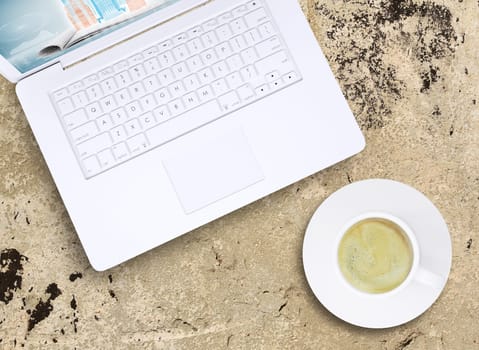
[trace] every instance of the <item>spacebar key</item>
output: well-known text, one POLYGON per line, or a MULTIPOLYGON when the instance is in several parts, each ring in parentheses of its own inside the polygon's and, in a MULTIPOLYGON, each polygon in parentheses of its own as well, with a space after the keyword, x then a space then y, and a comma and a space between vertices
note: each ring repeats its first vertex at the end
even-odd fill
POLYGON ((164 123, 158 125, 146 131, 147 138, 150 142, 152 147, 158 146, 174 139, 182 135, 200 127, 222 116, 223 113, 221 111, 217 101, 213 100, 196 108, 178 116, 164 123))

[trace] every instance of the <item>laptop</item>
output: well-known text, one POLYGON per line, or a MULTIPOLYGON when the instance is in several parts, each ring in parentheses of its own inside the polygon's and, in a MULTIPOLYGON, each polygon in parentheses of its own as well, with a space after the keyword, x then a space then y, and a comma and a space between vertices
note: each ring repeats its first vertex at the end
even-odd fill
POLYGON ((365 144, 362 134, 296 0, 45 0, 41 1, 5 0, 0 3, 0 72, 17 86, 17 94, 39 146, 91 264, 98 271, 106 270, 351 156, 362 150, 365 144))

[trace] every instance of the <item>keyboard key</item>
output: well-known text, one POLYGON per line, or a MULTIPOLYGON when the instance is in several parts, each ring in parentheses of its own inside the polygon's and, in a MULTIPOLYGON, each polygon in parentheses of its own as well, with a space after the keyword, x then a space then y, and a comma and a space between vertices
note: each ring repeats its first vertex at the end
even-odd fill
POLYGON ((214 94, 212 88, 209 86, 208 85, 201 87, 198 91, 198 95, 200 99, 201 102, 206 102, 214 98, 214 94))
POLYGON ((259 31, 263 39, 269 38, 270 37, 275 34, 276 31, 275 30, 271 22, 267 22, 262 24, 259 26, 259 31))
POLYGON ((262 38, 261 37, 258 31, 255 28, 249 31, 244 34, 244 37, 248 46, 253 46, 261 41, 262 38))
POLYGON ((113 65, 113 70, 116 72, 121 72, 125 70, 130 66, 128 62, 125 60, 123 60, 118 62, 113 65))
POLYGON ((142 114, 142 110, 140 105, 139 102, 135 101, 133 101, 125 107, 127 115, 131 118, 135 118, 142 114))
POLYGON ((70 133, 74 142, 78 144, 97 135, 98 133, 98 129, 94 121, 92 121, 77 128, 72 130, 70 133))
POLYGON ((149 113, 144 114, 139 118, 141 125, 143 129, 147 129, 151 127, 156 124, 156 120, 152 112, 147 112, 149 113))
POLYGON ((127 114, 123 108, 120 108, 110 113, 111 118, 112 118, 114 126, 115 125, 120 125, 124 123, 128 118, 127 114))
POLYGON ((108 113, 117 108, 117 105, 115 100, 112 95, 111 95, 104 98, 100 101, 100 106, 101 104, 102 110, 106 113, 108 113))
POLYGON ((96 119, 98 117, 103 114, 103 112, 98 102, 94 102, 86 107, 86 112, 89 117, 90 120, 96 119))
POLYGON ((257 53, 256 53, 254 48, 249 48, 245 50, 244 49, 241 53, 241 56, 243 60, 246 64, 250 64, 254 62, 258 59, 257 53))
POLYGON ((272 82, 278 80, 280 76, 278 72, 279 71, 272 71, 265 75, 266 81, 268 82, 272 82))
POLYGON ((94 100, 99 99, 102 97, 103 97, 103 92, 100 86, 101 85, 96 84, 91 86, 86 90, 89 99, 90 101, 94 100))
POLYGON ((157 80, 156 76, 152 75, 144 80, 144 86, 146 87, 146 91, 149 92, 153 92, 159 89, 160 87, 160 85, 158 79, 157 80))
POLYGON ((176 46, 173 50, 173 54, 175 58, 177 61, 181 61, 185 59, 189 56, 188 49, 187 51, 186 45, 182 44, 183 45, 176 46))
POLYGON ((188 31, 187 33, 190 38, 195 37, 203 33, 203 30, 201 26, 196 26, 188 31))
POLYGON ((171 40, 166 40, 159 44, 159 46, 158 46, 160 50, 161 51, 163 52, 172 48, 173 46, 171 40))
POLYGON ((148 59, 157 55, 159 51, 158 47, 154 46, 153 46, 143 52, 143 57, 144 55, 145 59, 148 59))
POLYGON ((218 39, 216 35, 213 31, 210 31, 201 36, 201 38, 205 47, 210 47, 214 46, 219 42, 218 39))
POLYGON ((124 71, 115 76, 116 84, 117 82, 117 87, 121 89, 131 84, 132 80, 129 73, 126 71, 124 71))
POLYGON ((237 18, 230 23, 230 25, 234 34, 239 34, 243 32, 248 28, 243 18, 237 18))
POLYGON ((84 88, 84 85, 82 81, 78 81, 72 84, 68 87, 69 94, 74 94, 80 91, 84 88))
POLYGON ((255 63, 255 67, 260 75, 265 75, 271 72, 271 68, 276 68, 277 71, 281 72, 286 72, 293 71, 294 67, 291 61, 284 51, 281 51, 277 53, 267 57, 255 63))
POLYGON ((251 87, 247 84, 240 87, 237 91, 240 98, 243 102, 249 102, 253 100, 255 96, 255 93, 251 87))
POLYGON ((153 111, 155 117, 158 123, 161 123, 171 118, 171 115, 167 107, 168 106, 160 106, 153 111))
POLYGON ((228 65, 231 70, 238 70, 244 66, 244 64, 240 56, 236 54, 227 58, 226 61, 228 65))
POLYGON ((217 19, 211 19, 209 20, 203 24, 203 29, 206 31, 210 30, 214 28, 218 25, 218 23, 217 19))
POLYGON ((67 88, 63 88, 63 89, 58 90, 53 93, 52 96, 55 101, 57 101, 65 98, 69 96, 69 93, 67 88))
POLYGON ((282 79, 279 79, 271 83, 270 84, 270 88, 273 90, 279 89, 283 87, 284 85, 284 83, 282 79))
POLYGON ((234 17, 240 17, 246 14, 248 10, 249 9, 245 6, 247 5, 243 5, 239 6, 232 11, 234 17))
POLYGON ((244 17, 248 27, 255 27, 264 22, 268 20, 268 16, 263 8, 261 8, 249 13, 244 17))
POLYGON ((269 87, 266 85, 262 85, 255 89, 255 94, 260 97, 264 96, 269 93, 269 87))
POLYGON ((212 69, 216 77, 221 77, 225 75, 230 71, 227 66, 225 62, 226 61, 219 61, 212 66, 212 69))
POLYGON ((109 115, 104 115, 100 117, 95 120, 100 131, 100 132, 104 132, 110 130, 113 126, 112 120, 111 119, 109 115))
POLYGON ((107 94, 113 93, 117 88, 117 86, 113 77, 111 78, 110 78, 101 82, 100 85, 104 93, 107 94))
POLYGON ((184 112, 185 110, 185 108, 181 100, 179 99, 175 99, 177 100, 174 100, 168 104, 168 107, 174 117, 184 112))
POLYGON ((219 40, 220 41, 222 41, 229 40, 233 34, 228 24, 224 24, 216 29, 216 33, 219 40))
POLYGON ((256 45, 256 50, 257 52, 261 58, 268 56, 282 49, 282 45, 277 35, 256 45))
POLYGON ((189 71, 185 63, 186 62, 180 62, 172 67, 172 70, 177 79, 181 79, 185 77, 185 76, 189 74, 189 71))
POLYGON ((214 50, 212 49, 208 49, 200 54, 202 60, 207 67, 217 61, 217 55, 216 55, 214 50))
POLYGON ((171 96, 167 89, 165 88, 163 88, 159 90, 154 94, 157 101, 160 105, 163 104, 167 103, 170 100, 171 96))
POLYGON ((227 112, 236 108, 240 106, 241 102, 235 90, 231 92, 226 94, 219 97, 218 101, 221 107, 224 112, 227 112))
POLYGON ((110 149, 105 149, 107 150, 102 151, 99 153, 98 154, 98 158, 101 168, 108 168, 113 166, 116 162, 112 153, 110 149))
POLYGON ((83 109, 79 109, 72 113, 67 115, 63 117, 64 123, 68 129, 71 129, 81 125, 87 122, 88 118, 86 113, 83 109))
POLYGON ((124 105, 130 102, 131 101, 131 97, 129 93, 126 89, 124 89, 117 92, 116 92, 114 96, 119 105, 124 105))
POLYGON ((248 47, 246 42, 243 36, 240 35, 233 38, 229 41, 231 45, 234 52, 239 52, 247 48, 248 47))
POLYGON ((137 82, 129 87, 128 90, 133 99, 137 99, 145 95, 146 92, 142 82, 137 82))
POLYGON ((254 0, 249 2, 246 4, 247 9, 249 10, 253 10, 260 7, 260 5, 258 1, 254 0))
POLYGON ((160 81, 161 85, 165 86, 171 84, 175 79, 175 77, 170 69, 165 69, 158 74, 158 77, 160 81))
POLYGON ((157 58, 154 57, 145 62, 144 66, 147 74, 155 74, 159 72, 161 68, 157 58))
POLYGON ((234 72, 226 76, 226 80, 230 88, 234 89, 243 84, 243 81, 241 76, 239 72, 234 72))
POLYGON ((298 76, 297 76, 296 72, 293 71, 286 74, 282 77, 284 82, 287 83, 291 83, 297 80, 298 80, 298 76))
POLYGON ((172 53, 169 51, 168 51, 160 54, 158 57, 159 62, 162 67, 167 67, 174 63, 174 59, 172 53))
POLYGON ((75 107, 75 108, 79 108, 85 106, 89 101, 89 100, 86 93, 83 90, 72 96, 72 100, 75 107))
POLYGON ((143 55, 141 54, 138 54, 134 55, 129 58, 128 59, 128 64, 132 66, 142 62, 144 59, 143 55))
POLYGON ((140 104, 142 108, 143 111, 149 111, 156 107, 156 102, 152 94, 144 96, 140 100, 140 104))
POLYGON ((116 127, 110 131, 110 134, 112 138, 114 143, 117 143, 126 139, 127 135, 127 134, 123 125, 119 125, 121 126, 116 127))
POLYGON ((144 151, 148 148, 149 144, 144 134, 139 134, 127 140, 127 144, 129 149, 132 154, 136 154, 140 153, 144 151))
POLYGON ((248 65, 240 70, 240 72, 242 76, 245 81, 251 81, 255 80, 258 76, 258 74, 256 70, 253 65, 248 65))
POLYGON ((74 108, 74 106, 72 100, 69 98, 65 98, 57 103, 58 108, 61 115, 64 115, 73 112, 74 108))
POLYGON ((221 24, 227 23, 231 22, 234 18, 233 14, 230 12, 226 12, 218 17, 218 23, 221 24))
POLYGON ((146 72, 142 64, 140 64, 135 66, 128 71, 132 78, 132 79, 137 80, 139 80, 145 77, 146 77, 146 72))
POLYGON ((218 96, 226 93, 229 89, 225 80, 223 79, 218 79, 212 83, 212 86, 215 94, 218 96))
POLYGON ((172 97, 175 98, 183 95, 186 91, 184 86, 182 82, 181 81, 177 81, 169 86, 168 88, 172 97))
POLYGON ((183 81, 185 85, 186 91, 189 91, 196 90, 200 85, 199 81, 196 75, 194 74, 185 78, 183 81))
POLYGON ((112 150, 115 157, 118 162, 126 160, 129 156, 129 151, 126 144, 123 142, 112 147, 112 150))
POLYGON ((83 166, 87 175, 91 176, 95 174, 100 171, 101 168, 97 158, 96 156, 93 156, 83 160, 83 166))
POLYGON ((125 123, 125 128, 129 136, 136 135, 142 129, 138 119, 131 119, 125 123))
POLYGON ((96 83, 100 81, 100 80, 97 74, 93 74, 83 79, 85 86, 89 86, 96 83))
POLYGON ((107 67, 100 71, 99 74, 100 79, 103 79, 111 77, 115 72, 113 68, 114 67, 107 67))
POLYGON ((203 64, 199 55, 197 55, 190 58, 186 61, 187 65, 192 73, 198 70, 203 67, 203 64))
POLYGON ((81 158, 85 158, 95 154, 102 150, 106 149, 111 145, 111 141, 110 137, 107 133, 103 133, 80 144, 76 147, 81 158))
POLYGON ((199 105, 200 102, 195 92, 191 92, 183 97, 183 102, 186 108, 187 109, 191 109, 199 105))
POLYGON ((198 72, 199 80, 200 78, 200 83, 203 85, 209 84, 211 82, 215 79, 215 77, 211 69, 211 68, 208 67, 198 72))
POLYGON ((227 41, 220 44, 216 47, 216 52, 219 58, 222 59, 223 59, 231 55, 233 52, 230 45, 229 44, 227 41))

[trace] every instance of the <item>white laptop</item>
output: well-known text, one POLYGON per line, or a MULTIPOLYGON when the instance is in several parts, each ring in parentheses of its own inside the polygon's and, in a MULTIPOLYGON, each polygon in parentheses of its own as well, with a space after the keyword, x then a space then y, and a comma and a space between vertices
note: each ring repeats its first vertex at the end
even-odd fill
POLYGON ((56 0, 28 1, 7 0, 0 3, 0 71, 9 80, 17 83, 17 94, 91 264, 97 271, 110 268, 359 152, 364 146, 364 139, 296 0, 56 0))

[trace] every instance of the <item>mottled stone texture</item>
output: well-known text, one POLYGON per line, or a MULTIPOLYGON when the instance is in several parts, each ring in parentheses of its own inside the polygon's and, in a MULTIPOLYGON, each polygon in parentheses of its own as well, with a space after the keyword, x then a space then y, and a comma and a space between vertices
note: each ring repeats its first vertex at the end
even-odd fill
POLYGON ((367 139, 367 149, 359 155, 287 188, 105 273, 96 273, 89 265, 16 98, 13 84, 0 80, 0 304, 0 348, 59 349, 413 349, 479 349, 479 221, 478 217, 479 191, 479 50, 479 3, 474 0, 301 0, 302 6, 367 139), (442 296, 424 315, 408 324, 389 330, 366 330, 350 326, 332 316, 313 296, 305 280, 301 258, 302 239, 306 225, 315 208, 329 195, 349 182, 374 177, 395 179, 412 185, 427 195, 441 210, 450 228, 454 253, 450 279, 442 296))

